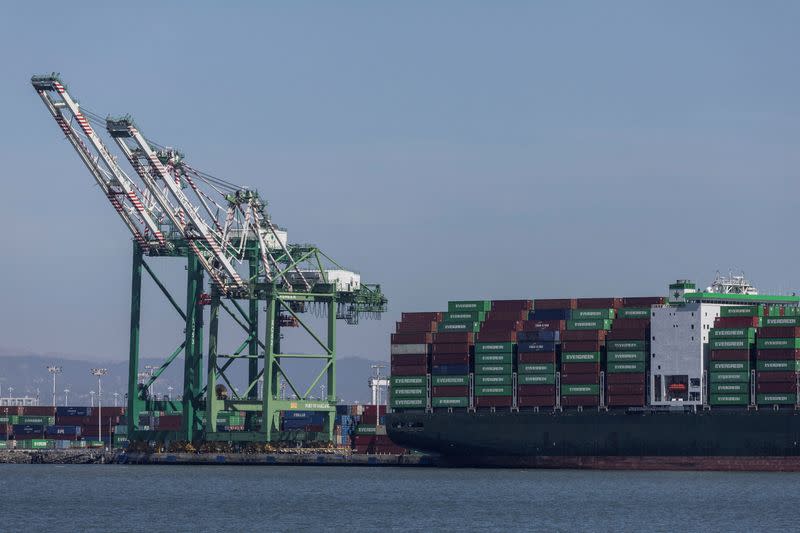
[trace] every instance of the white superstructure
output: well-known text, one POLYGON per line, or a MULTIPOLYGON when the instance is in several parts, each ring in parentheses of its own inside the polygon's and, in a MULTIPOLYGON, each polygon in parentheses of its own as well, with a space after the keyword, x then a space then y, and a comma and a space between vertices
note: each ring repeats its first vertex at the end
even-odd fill
POLYGON ((650 405, 703 405, 705 381, 704 377, 708 356, 705 352, 710 330, 720 313, 721 305, 706 303, 688 303, 678 306, 652 306, 649 390, 650 389, 650 405))

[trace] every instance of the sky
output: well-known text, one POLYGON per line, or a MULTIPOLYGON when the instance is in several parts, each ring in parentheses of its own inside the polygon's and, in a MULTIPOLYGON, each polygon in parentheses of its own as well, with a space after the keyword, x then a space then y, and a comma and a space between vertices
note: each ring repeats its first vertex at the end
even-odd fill
MULTIPOLYGON (((292 242, 313 242, 367 282, 380 283, 391 304, 383 320, 339 328, 339 354, 388 360, 388 335, 403 310, 444 310, 449 299, 664 295, 668 282, 685 277, 707 286, 717 271, 742 270, 762 291, 797 290, 800 247, 795 246, 800 159, 800 33, 800 5, 794 2, 360 2, 200 2, 167 2, 111 7, 107 2, 65 4, 50 2, 5 7, 0 26, 0 100, 4 105, 0 152, 2 162, 0 354, 40 353, 113 361, 127 358, 131 249, 130 237, 30 87, 30 75, 58 71, 84 106, 103 115, 130 113, 147 136, 181 148, 196 167, 258 189, 268 200, 273 221, 287 228, 292 242)), ((183 334, 172 312, 148 286, 143 321, 143 356, 166 356, 183 334)), ((152 263, 181 293, 182 262, 152 263)))

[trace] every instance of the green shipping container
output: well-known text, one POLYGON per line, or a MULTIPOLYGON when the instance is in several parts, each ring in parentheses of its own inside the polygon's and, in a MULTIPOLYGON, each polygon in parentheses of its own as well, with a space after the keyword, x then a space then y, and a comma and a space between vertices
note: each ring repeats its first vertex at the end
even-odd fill
POLYGON ((750 364, 749 361, 711 361, 709 365, 709 370, 712 372, 737 372, 744 371, 749 372, 750 368, 750 364))
POLYGON ((425 397, 415 398, 395 398, 393 397, 390 403, 392 408, 425 408, 427 405, 427 401, 425 397))
POLYGON ((390 378, 390 383, 392 388, 399 387, 427 386, 427 376, 421 375, 423 376, 394 376, 390 378))
POLYGON ((571 311, 571 319, 613 319, 615 316, 615 309, 575 309, 571 311))
POLYGON ((567 321, 567 330, 606 330, 610 329, 613 321, 608 319, 572 319, 567 321))
POLYGON ((600 352, 562 352, 562 363, 583 362, 600 362, 600 352))
POLYGON ((375 425, 371 425, 359 424, 355 430, 355 435, 375 435, 377 430, 375 425))
POLYGON ((475 386, 475 396, 512 396, 512 386, 475 386))
POLYGON ((512 385, 512 375, 496 375, 490 374, 488 375, 475 375, 475 381, 476 385, 512 385))
POLYGON ((716 394, 722 393, 723 394, 749 394, 750 387, 749 383, 711 383, 711 393, 716 394))
POLYGON ((480 354, 475 356, 475 364, 498 364, 511 365, 513 362, 513 354, 509 353, 495 353, 491 354, 480 354))
POLYGON ((795 372, 800 371, 800 361, 794 360, 764 360, 762 359, 757 361, 757 370, 767 372, 773 371, 790 372, 788 371, 795 372))
POLYGON ((599 385, 595 384, 571 384, 567 385, 561 385, 561 394, 565 396, 574 395, 599 395, 599 385))
POLYGON ((793 327, 800 326, 800 316, 781 316, 777 317, 767 317, 763 319, 763 326, 768 327, 793 327))
POLYGON ((609 351, 647 351, 647 341, 641 340, 607 340, 607 347, 609 351))
POLYGON ((0 440, 0 450, 9 448, 9 444, 7 440, 0 440))
POLYGON ((712 340, 716 339, 737 338, 744 338, 752 341, 755 337, 756 329, 751 327, 752 328, 719 328, 711 329, 709 333, 709 338, 712 340))
POLYGON ((491 311, 491 300, 480 300, 478 301, 448 301, 448 312, 453 313, 453 312, 474 311, 491 311))
POLYGON ((475 374, 512 374, 512 364, 476 364, 475 369, 475 374))
POLYGON ((555 373, 555 364, 551 363, 522 363, 518 365, 518 372, 521 374, 530 374, 534 373, 553 374, 555 373))
POLYGON ((462 311, 460 312, 447 312, 443 314, 443 322, 483 322, 485 318, 485 311, 462 311))
POLYGON ((759 338, 757 341, 757 347, 760 349, 796 349, 800 348, 800 338, 759 338))
POLYGON ((55 448, 55 444, 53 440, 47 439, 33 439, 29 441, 29 449, 51 449, 55 448))
POLYGON ((711 372, 709 374, 711 383, 731 382, 746 383, 748 382, 750 376, 749 372, 711 372))
POLYGON ((618 310, 617 318, 650 318, 651 314, 650 308, 623 308, 618 310))
POLYGON ((607 356, 607 360, 609 363, 616 362, 645 362, 647 358, 646 356, 646 352, 642 351, 608 351, 607 356))
POLYGON ((646 366, 645 362, 609 362, 607 365, 607 369, 608 373, 644 373, 646 370, 646 366))
POLYGON ((747 405, 749 402, 749 394, 712 394, 710 396, 710 405, 747 405))
POLYGON ((515 343, 511 342, 499 342, 483 343, 479 342, 475 344, 475 354, 504 353, 513 353, 515 343))
POLYGON ((432 382, 432 386, 469 386, 469 375, 433 375, 431 378, 432 382))
POLYGON ((431 401, 432 401, 432 407, 437 408, 443 408, 447 407, 454 408, 464 408, 469 407, 469 397, 433 397, 431 401))
POLYGON ((782 405, 792 405, 796 403, 796 395, 789 393, 767 393, 763 394, 757 394, 757 404, 782 405))
POLYGON ((555 384, 555 374, 553 373, 549 374, 543 373, 541 374, 519 374, 517 377, 518 385, 551 385, 555 384))
POLYGON ((438 332, 479 332, 481 322, 473 321, 466 321, 464 322, 443 322, 438 324, 437 329, 438 332))
POLYGON ((751 341, 745 338, 725 338, 723 339, 712 339, 709 344, 711 350, 736 350, 749 349, 753 345, 751 341))
POLYGON ((763 306, 727 306, 720 309, 720 317, 737 317, 746 316, 750 317, 763 315, 763 306))
POLYGON ((395 388, 391 389, 391 393, 393 398, 399 398, 408 397, 413 398, 426 397, 427 393, 427 387, 415 387, 413 388, 395 388))

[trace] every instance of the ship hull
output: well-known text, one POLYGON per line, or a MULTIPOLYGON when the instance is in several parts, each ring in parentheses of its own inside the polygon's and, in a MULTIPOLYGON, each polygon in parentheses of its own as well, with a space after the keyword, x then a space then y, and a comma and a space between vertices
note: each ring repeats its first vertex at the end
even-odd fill
POLYGON ((440 464, 447 466, 465 466, 655 470, 723 470, 800 471, 800 414, 792 409, 752 411, 718 409, 698 412, 628 411, 513 412, 393 413, 386 415, 387 432, 391 439, 401 446, 441 455, 440 464))

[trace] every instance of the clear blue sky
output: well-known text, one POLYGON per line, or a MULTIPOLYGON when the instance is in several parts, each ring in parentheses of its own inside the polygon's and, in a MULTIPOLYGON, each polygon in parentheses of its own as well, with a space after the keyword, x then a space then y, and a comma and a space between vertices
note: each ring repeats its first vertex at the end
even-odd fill
MULTIPOLYGON (((662 294, 668 281, 686 276, 706 285, 717 269, 741 268, 762 288, 798 288, 796 227, 800 161, 800 6, 794 2, 457 2, 341 2, 241 3, 222 9, 205 2, 135 3, 124 9, 39 2, 24 8, 6 6, 0 25, 0 99, 4 107, 0 152, 3 163, 0 353, 50 352, 118 359, 126 358, 130 273, 129 236, 31 89, 28 80, 32 73, 59 71, 87 108, 103 113, 131 113, 148 136, 184 149, 197 167, 258 188, 269 200, 274 221, 288 228, 292 241, 314 242, 369 281, 382 283, 392 302, 384 321, 341 330, 340 354, 388 359, 388 333, 402 310, 444 309, 447 299, 662 294)), ((181 334, 167 308, 146 307, 144 355, 156 355, 181 334)), ((179 280, 182 265, 176 263, 166 277, 179 280)))

